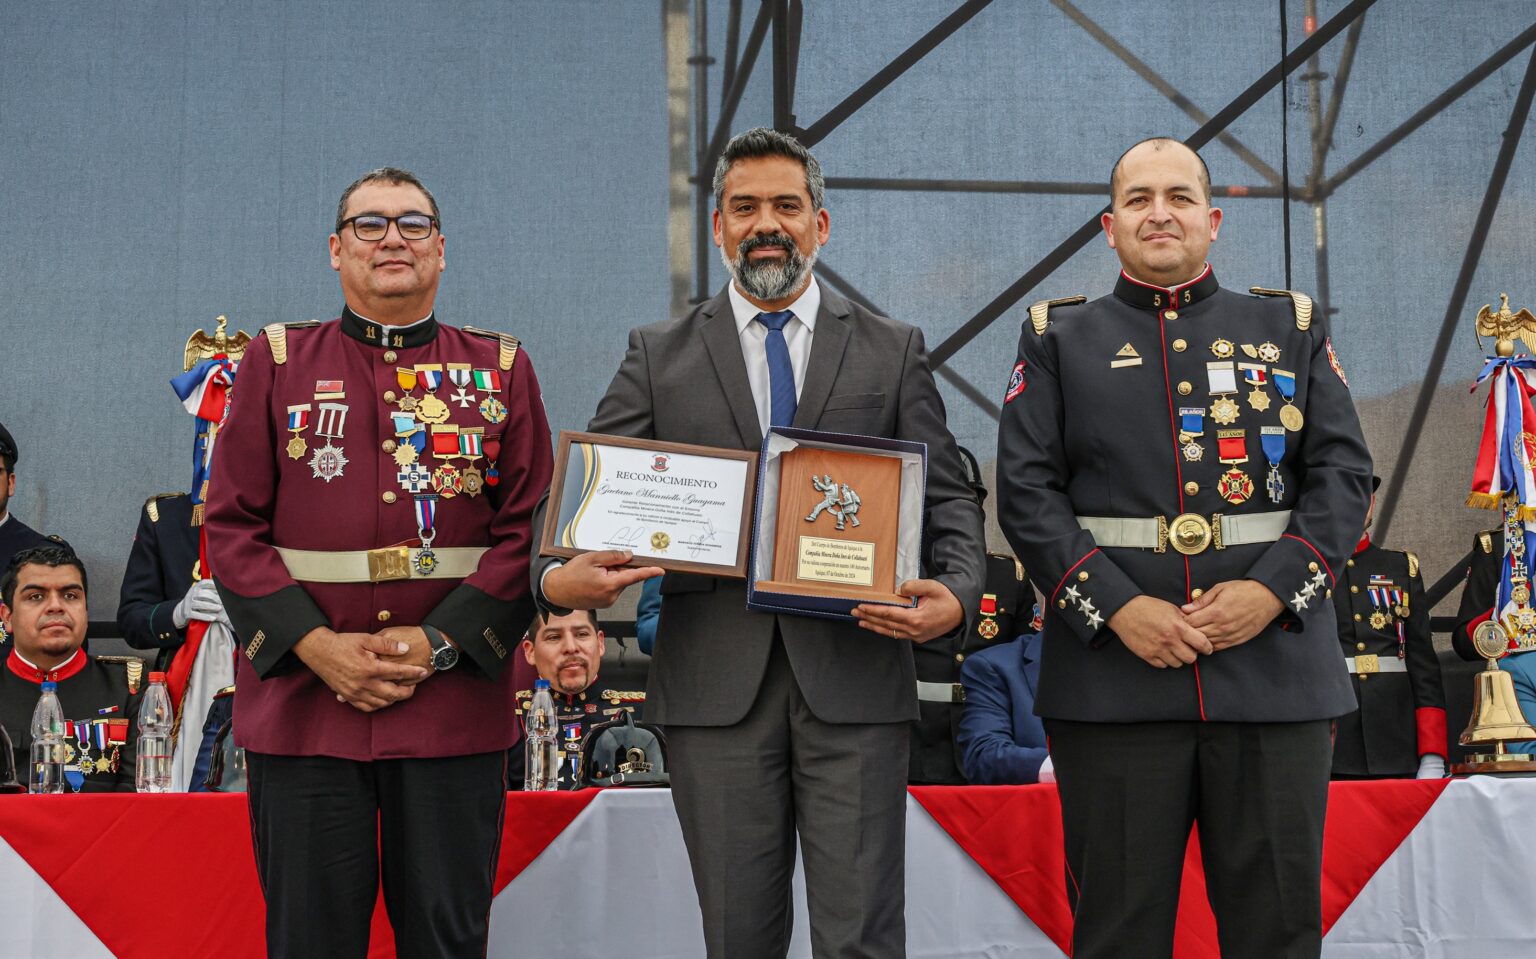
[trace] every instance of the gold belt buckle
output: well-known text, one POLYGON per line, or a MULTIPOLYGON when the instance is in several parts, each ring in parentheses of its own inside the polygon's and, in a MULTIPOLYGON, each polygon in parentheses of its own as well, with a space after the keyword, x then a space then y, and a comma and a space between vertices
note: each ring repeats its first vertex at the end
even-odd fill
POLYGON ((1168 542, 1175 550, 1185 555, 1193 555, 1203 552, 1212 542, 1212 526, 1202 514, 1186 513, 1175 517, 1169 524, 1168 535, 1168 542))
POLYGON ((1374 674, 1380 672, 1379 661, 1379 656, 1376 654, 1362 654, 1354 657, 1357 674, 1362 675, 1374 674))
POLYGON ((373 583, 410 579, 410 551, 408 547, 387 547, 368 551, 369 581, 373 583))

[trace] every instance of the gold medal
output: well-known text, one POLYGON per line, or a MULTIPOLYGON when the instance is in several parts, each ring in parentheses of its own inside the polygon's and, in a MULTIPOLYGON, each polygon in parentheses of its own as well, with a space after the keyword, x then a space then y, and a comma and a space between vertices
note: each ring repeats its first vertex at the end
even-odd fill
POLYGON ((650 539, 651 546, 658 551, 665 551, 670 543, 670 538, 668 534, 664 532, 654 532, 650 539))
POLYGON ((303 458, 307 450, 307 442, 300 436, 294 435, 287 445, 287 455, 294 460, 299 460, 303 458))
POLYGON ((1191 439, 1181 446, 1181 451, 1186 461, 1195 462, 1201 460, 1203 453, 1203 448, 1195 441, 1191 439))
POLYGON ((1267 363, 1274 363, 1279 361, 1281 354, 1280 348, 1271 342, 1265 342, 1257 347, 1256 352, 1259 359, 1267 363))
POLYGON ((416 412, 420 405, 420 400, 416 397, 408 394, 401 396, 397 402, 398 407, 401 412, 412 413, 416 412))
POLYGON ((424 423, 433 424, 443 424, 449 419, 451 412, 448 406, 435 396, 429 394, 421 400, 415 412, 418 419, 424 423))
POLYGON ((463 468, 461 476, 463 493, 471 498, 477 496, 482 492, 484 484, 483 476, 473 465, 463 468))
POLYGON ((1513 587, 1511 594, 1511 601, 1517 605, 1524 605, 1529 602, 1530 596, 1530 592, 1528 586, 1521 584, 1513 587))
POLYGON ((1235 505, 1241 504, 1251 497, 1254 487, 1250 477, 1235 465, 1219 478, 1217 488, 1218 494, 1225 500, 1235 505))
POLYGON ((494 396, 487 396, 480 403, 478 407, 479 411, 485 420, 492 424, 498 424, 504 421, 508 415, 505 405, 494 396))
POLYGON ((1388 615, 1383 611, 1378 609, 1372 612, 1369 621, 1372 628, 1378 630, 1382 630, 1386 628, 1390 621, 1388 615))
POLYGON ((1211 344, 1210 351, 1219 359, 1231 359, 1235 354, 1235 349, 1234 345, 1231 341, 1219 338, 1211 344))
POLYGON ((1240 415, 1240 407, 1228 396, 1223 395, 1212 404, 1210 411, 1213 421, 1221 425, 1228 425, 1234 422, 1240 415))
POLYGON ((394 462, 399 466, 403 468, 417 462, 418 456, 416 449, 410 442, 400 444, 392 455, 394 462))
POLYGON ((1256 411, 1263 412, 1270 408, 1272 402, 1262 386, 1255 386, 1253 390, 1247 397, 1249 405, 1256 411))
POLYGON ((1298 408, 1291 404, 1287 404, 1280 410, 1279 417, 1283 426, 1288 430, 1294 432, 1300 431, 1304 424, 1304 416, 1298 408))
POLYGON ((978 625, 978 633, 982 638, 990 640, 996 637, 999 631, 999 627, 996 621, 990 618, 984 618, 978 625))

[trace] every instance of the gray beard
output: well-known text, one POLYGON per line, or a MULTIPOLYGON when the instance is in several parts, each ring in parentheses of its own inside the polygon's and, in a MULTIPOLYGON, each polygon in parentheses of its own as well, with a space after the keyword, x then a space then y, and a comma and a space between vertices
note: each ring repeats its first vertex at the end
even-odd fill
POLYGON ((819 243, 808 255, 803 255, 796 249, 790 249, 784 263, 766 262, 758 265, 748 261, 744 253, 739 252, 734 260, 728 257, 723 246, 719 247, 722 262, 739 288, 750 297, 765 301, 780 300, 795 292, 811 272, 819 254, 819 243))

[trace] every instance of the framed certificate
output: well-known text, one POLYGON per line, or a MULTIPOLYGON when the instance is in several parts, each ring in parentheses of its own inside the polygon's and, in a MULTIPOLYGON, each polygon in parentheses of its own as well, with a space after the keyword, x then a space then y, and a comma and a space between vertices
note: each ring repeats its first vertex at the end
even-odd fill
POLYGON ((569 558, 590 551, 624 549, 633 551, 635 564, 693 573, 745 578, 758 453, 753 452, 561 430, 557 441, 553 483, 540 548, 542 554, 569 558))

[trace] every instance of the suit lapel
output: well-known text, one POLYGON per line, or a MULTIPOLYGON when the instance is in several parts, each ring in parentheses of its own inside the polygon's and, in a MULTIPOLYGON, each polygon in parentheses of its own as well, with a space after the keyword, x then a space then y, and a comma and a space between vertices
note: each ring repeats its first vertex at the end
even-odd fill
POLYGON ((741 349, 740 339, 727 291, 723 291, 703 306, 702 337, 743 442, 744 448, 755 449, 762 447, 762 435, 741 349))
POLYGON ((850 309, 847 301, 821 284, 821 301, 811 345, 810 357, 801 390, 793 425, 799 428, 815 429, 834 385, 850 337, 851 327, 849 321, 850 309))

